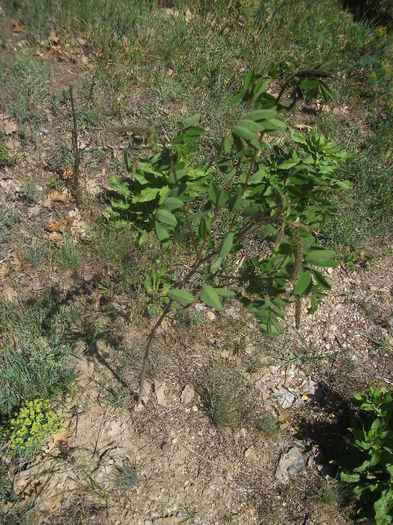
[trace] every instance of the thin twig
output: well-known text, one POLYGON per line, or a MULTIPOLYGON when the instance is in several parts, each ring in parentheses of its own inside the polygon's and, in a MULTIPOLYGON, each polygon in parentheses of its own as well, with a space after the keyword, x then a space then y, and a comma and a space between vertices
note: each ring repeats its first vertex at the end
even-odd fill
MULTIPOLYGON (((147 370, 152 344, 158 329, 169 312, 174 300, 170 300, 163 311, 161 315, 150 332, 149 337, 147 342, 143 359, 142 367, 139 384, 138 403, 141 403, 145 388, 145 383, 147 370)), ((218 252, 218 248, 207 255, 207 256, 202 259, 197 259, 192 268, 176 287, 182 288, 198 270, 201 266, 213 257, 218 252)))

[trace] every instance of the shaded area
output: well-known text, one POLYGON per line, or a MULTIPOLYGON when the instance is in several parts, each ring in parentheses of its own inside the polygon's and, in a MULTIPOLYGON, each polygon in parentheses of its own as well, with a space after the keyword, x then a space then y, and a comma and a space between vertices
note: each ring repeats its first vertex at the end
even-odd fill
POLYGON ((391 28, 393 27, 393 5, 391 0, 341 0, 342 7, 346 9, 352 13, 355 21, 362 22, 366 21, 372 25, 385 25, 391 28))

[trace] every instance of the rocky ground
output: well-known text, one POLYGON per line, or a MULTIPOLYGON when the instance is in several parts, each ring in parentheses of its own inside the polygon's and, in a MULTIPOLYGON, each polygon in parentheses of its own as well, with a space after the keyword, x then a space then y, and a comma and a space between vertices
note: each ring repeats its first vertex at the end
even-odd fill
MULTIPOLYGON (((40 524, 85 523, 152 525, 189 523, 202 524, 279 524, 286 523, 314 525, 346 524, 352 507, 343 508, 336 502, 325 502, 323 495, 328 487, 335 485, 334 457, 350 423, 352 394, 366 390, 370 383, 388 388, 393 384, 392 351, 393 244, 370 245, 354 271, 343 265, 327 273, 333 288, 315 315, 304 315, 301 330, 294 330, 293 312, 289 311, 283 337, 271 340, 258 333, 254 320, 236 304, 217 314, 200 304, 193 306, 199 325, 180 324, 174 316, 161 330, 155 345, 156 366, 141 406, 135 400, 140 362, 135 358, 154 320, 141 315, 138 302, 121 293, 108 299, 99 283, 106 266, 89 250, 94 222, 104 215, 109 163, 101 157, 116 158, 127 143, 127 137, 109 135, 103 130, 80 132, 80 147, 84 160, 81 173, 83 204, 77 204, 66 184, 56 188, 48 186, 56 169, 66 183, 68 164, 57 165, 56 148, 60 142, 71 143, 71 130, 68 105, 54 111, 45 103, 42 109, 44 115, 37 130, 22 126, 6 113, 0 114, 0 125, 15 162, 0 169, 0 202, 9 212, 20 216, 1 243, 0 270, 0 298, 21 305, 55 284, 67 297, 68 304, 77 305, 85 318, 99 319, 105 334, 88 344, 82 338, 75 350, 78 380, 64 407, 65 431, 52 437, 41 454, 14 477, 15 490, 28 515, 40 524), (82 266, 74 271, 61 271, 53 254, 63 245, 65 233, 81 244, 86 255, 82 266), (48 248, 38 266, 26 256, 26 246, 44 246, 48 248), (211 410, 213 396, 223 404, 221 414, 211 410), (221 418, 229 418, 230 426, 219 425, 221 418), (97 148, 101 148, 99 158, 90 156, 97 148)), ((50 69, 48 91, 54 93, 70 83, 77 85, 92 74, 82 41, 65 50, 57 45, 55 34, 36 52, 50 69)), ((30 52, 29 44, 15 26, 9 25, 3 53, 30 52)), ((142 94, 137 91, 130 111, 136 112, 142 94)))

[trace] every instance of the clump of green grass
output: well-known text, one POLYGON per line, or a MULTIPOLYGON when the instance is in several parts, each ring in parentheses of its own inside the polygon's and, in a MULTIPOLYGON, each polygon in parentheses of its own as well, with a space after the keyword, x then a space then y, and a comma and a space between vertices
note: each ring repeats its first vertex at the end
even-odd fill
POLYGON ((1 133, 0 134, 0 168, 2 167, 9 166, 13 165, 15 162, 15 158, 16 157, 11 154, 9 149, 6 145, 4 141, 4 139, 1 133))
POLYGON ((19 194, 23 197, 29 200, 34 201, 38 200, 42 195, 42 191, 38 188, 36 182, 30 177, 25 181, 23 182, 19 190, 19 194))
POLYGON ((83 261, 83 255, 76 242, 72 238, 68 236, 64 236, 63 243, 59 251, 59 259, 60 265, 69 270, 76 270, 82 265, 83 261))
POLYGON ((327 505, 336 505, 343 506, 348 504, 351 499, 351 493, 349 488, 342 483, 334 481, 332 482, 325 482, 321 489, 318 491, 317 495, 321 502, 327 505))
POLYGON ((133 489, 137 485, 138 481, 138 476, 136 467, 132 465, 127 465, 120 468, 117 467, 118 472, 114 480, 115 487, 121 492, 126 493, 133 489))
POLYGON ((209 375, 208 388, 208 406, 211 419, 218 427, 236 427, 242 424, 246 421, 247 406, 246 399, 246 387, 239 373, 228 365, 216 362, 214 363, 209 375))
POLYGON ((47 78, 49 70, 48 65, 28 54, 21 54, 8 62, 2 62, 3 73, 0 77, 0 91, 2 92, 3 104, 6 104, 7 112, 17 119, 20 125, 29 122, 36 126, 42 121, 43 116, 42 107, 48 95, 48 89, 47 78))
POLYGON ((269 438, 274 439, 279 435, 280 429, 280 424, 277 417, 271 413, 267 413, 262 416, 255 419, 255 428, 269 438))
POLYGON ((52 290, 46 293, 42 301, 36 303, 23 306, 5 302, 0 302, 0 323, 3 328, 1 338, 2 351, 0 355, 0 367, 2 371, 0 379, 0 424, 8 421, 21 406, 24 402, 42 398, 52 400, 67 392, 71 386, 75 377, 71 363, 71 354, 72 342, 69 338, 69 331, 75 320, 74 313, 66 308, 52 290))

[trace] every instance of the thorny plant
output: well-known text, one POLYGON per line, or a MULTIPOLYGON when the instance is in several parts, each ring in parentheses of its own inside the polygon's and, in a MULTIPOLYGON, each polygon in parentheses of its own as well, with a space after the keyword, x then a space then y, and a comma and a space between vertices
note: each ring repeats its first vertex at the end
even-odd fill
MULTIPOLYGON (((266 91, 274 75, 274 67, 269 67, 269 77, 250 72, 246 78, 243 91, 234 97, 233 104, 240 100, 251 105, 250 110, 238 121, 224 140, 213 163, 197 162, 197 144, 205 130, 196 124, 202 115, 196 114, 187 119, 174 139, 168 143, 154 139, 150 157, 140 160, 137 166, 133 166, 126 151, 125 158, 127 168, 132 174, 132 182, 128 184, 112 176, 109 181, 119 196, 111 201, 110 213, 120 221, 134 221, 141 231, 140 243, 159 242, 165 247, 175 240, 178 225, 183 221, 188 231, 193 258, 188 270, 165 291, 168 301, 147 340, 140 380, 139 395, 141 400, 151 346, 158 329, 175 303, 190 305, 198 298, 208 306, 221 310, 222 302, 235 297, 258 319, 260 328, 272 337, 280 333, 279 319, 285 318, 284 307, 294 300, 296 311, 296 327, 300 325, 302 299, 307 296, 311 299, 308 313, 313 313, 330 287, 324 276, 316 267, 333 267, 335 252, 318 246, 318 233, 328 217, 335 215, 336 207, 329 197, 351 186, 336 175, 337 167, 347 156, 342 150, 313 129, 308 137, 288 127, 277 115, 285 108, 280 104, 284 91, 276 98, 266 91), (271 137, 285 133, 292 141, 293 147, 271 146, 271 137)), ((294 89, 294 82, 298 82, 296 93, 311 86, 314 91, 322 90, 322 96, 328 96, 327 88, 318 81, 321 71, 313 70, 295 75, 283 88, 294 89)))

